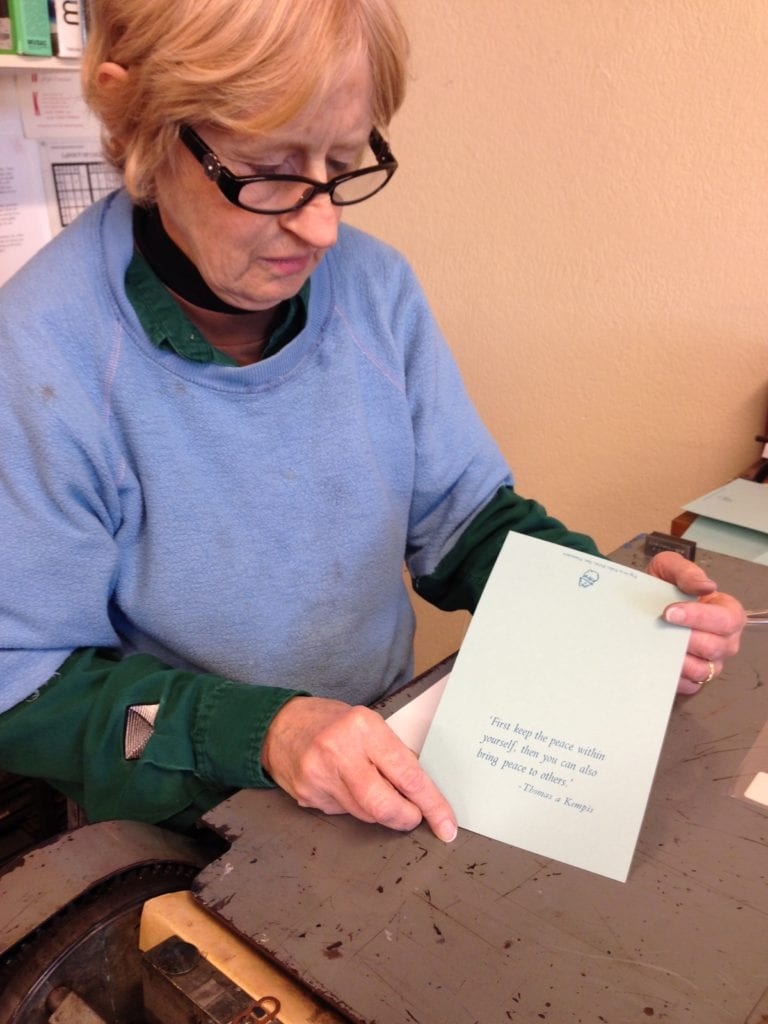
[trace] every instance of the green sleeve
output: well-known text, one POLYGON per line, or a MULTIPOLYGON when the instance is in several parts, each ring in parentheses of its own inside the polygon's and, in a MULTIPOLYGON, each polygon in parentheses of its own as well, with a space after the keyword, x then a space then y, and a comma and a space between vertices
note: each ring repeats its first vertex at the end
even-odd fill
POLYGON ((546 510, 539 503, 522 497, 510 487, 503 487, 469 524, 451 550, 445 555, 432 573, 414 580, 414 588, 419 595, 432 604, 445 611, 464 609, 473 612, 508 532, 515 531, 598 556, 599 552, 591 538, 586 535, 569 531, 560 521, 547 515, 546 510))
POLYGON ((92 648, 75 651, 45 687, 0 716, 0 768, 21 775, 42 778, 83 807, 89 820, 128 819, 185 827, 238 788, 272 786, 261 765, 261 752, 266 731, 276 712, 299 691, 237 683, 217 676, 170 668, 150 655, 138 654, 121 659, 116 652, 92 648), (125 758, 125 726, 128 707, 159 704, 152 734, 138 759, 125 758))

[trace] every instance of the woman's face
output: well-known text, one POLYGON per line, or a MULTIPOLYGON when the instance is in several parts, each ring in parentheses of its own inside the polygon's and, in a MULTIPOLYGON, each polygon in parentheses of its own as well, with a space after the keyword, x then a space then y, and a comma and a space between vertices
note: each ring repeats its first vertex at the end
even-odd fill
MULTIPOLYGON (((158 205, 165 230, 195 265, 212 291, 227 304, 246 309, 267 310, 296 294, 336 239, 342 209, 332 205, 327 195, 316 196, 309 204, 295 211, 278 215, 253 214, 230 203, 180 142, 180 151, 174 171, 164 170, 157 177, 158 205)), ((197 125, 193 125, 224 166, 238 176, 270 172, 303 175, 323 182, 358 165, 366 147, 371 128, 371 82, 367 62, 362 59, 319 109, 301 113, 266 139, 252 139, 197 125)))

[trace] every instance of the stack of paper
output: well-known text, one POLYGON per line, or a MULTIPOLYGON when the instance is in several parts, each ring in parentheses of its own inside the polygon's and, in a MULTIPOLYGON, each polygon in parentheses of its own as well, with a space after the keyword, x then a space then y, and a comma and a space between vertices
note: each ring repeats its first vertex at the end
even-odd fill
POLYGON ((729 483, 683 506, 686 510, 697 514, 697 518, 683 535, 709 550, 768 565, 768 485, 742 479, 735 479, 729 483))

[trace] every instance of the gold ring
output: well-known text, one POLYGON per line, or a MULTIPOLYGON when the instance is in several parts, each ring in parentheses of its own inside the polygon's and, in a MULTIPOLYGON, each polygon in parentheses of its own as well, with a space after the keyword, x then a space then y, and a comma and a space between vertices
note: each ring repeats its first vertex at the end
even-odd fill
POLYGON ((715 675, 715 665, 711 660, 707 662, 709 666, 709 672, 706 678, 700 681, 700 685, 702 686, 712 681, 715 675))

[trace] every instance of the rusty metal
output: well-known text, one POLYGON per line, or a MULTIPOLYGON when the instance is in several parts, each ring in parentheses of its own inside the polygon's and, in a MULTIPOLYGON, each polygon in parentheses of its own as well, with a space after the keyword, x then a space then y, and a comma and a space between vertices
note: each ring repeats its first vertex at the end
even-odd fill
POLYGON ((0 1021, 4 1024, 48 1024, 51 1001, 61 986, 71 990, 108 1024, 124 1024, 141 1020, 142 1007, 140 957, 138 946, 139 919, 145 901, 155 896, 189 886, 196 870, 186 865, 144 865, 111 878, 68 905, 9 953, 0 969, 0 1021))
POLYGON ((56 992, 55 1005, 48 1020, 48 1024, 108 1024, 105 1018, 95 1012, 92 1007, 72 991, 59 988, 56 992))
POLYGON ((136 822, 110 821, 87 826, 65 834, 55 840, 35 848, 0 872, 0 962, 14 945, 26 938, 63 908, 106 879, 147 864, 173 863, 201 867, 213 857, 212 851, 200 843, 156 827, 136 822))
POLYGON ((268 996, 255 1001, 241 1013, 232 1019, 231 1024, 280 1024, 278 1016, 281 1006, 279 998, 268 996))
POLYGON ((281 1024, 279 1016, 280 1002, 276 997, 268 996, 255 1000, 203 957, 194 946, 176 936, 172 936, 144 954, 142 966, 144 1011, 150 1024, 187 1024, 188 1020, 200 1024, 281 1024))

